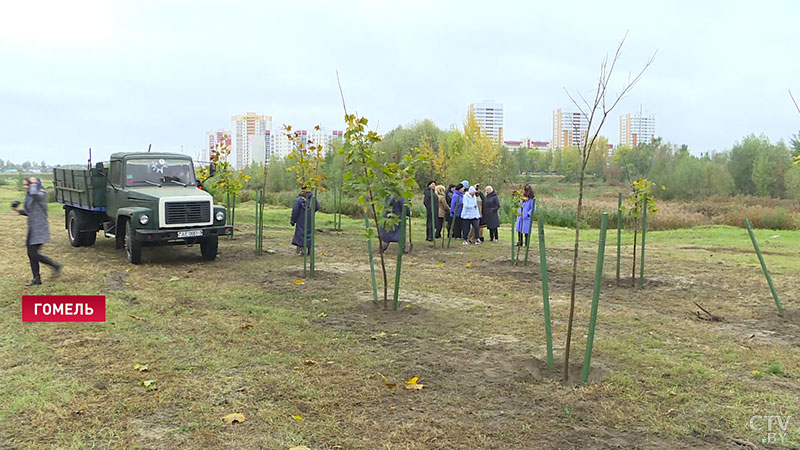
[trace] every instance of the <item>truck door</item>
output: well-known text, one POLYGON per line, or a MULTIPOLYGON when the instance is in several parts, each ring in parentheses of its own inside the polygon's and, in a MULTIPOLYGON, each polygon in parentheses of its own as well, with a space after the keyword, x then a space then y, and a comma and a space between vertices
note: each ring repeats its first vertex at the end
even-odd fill
POLYGON ((107 214, 112 220, 116 220, 117 210, 124 205, 127 199, 127 193, 124 189, 122 172, 123 160, 111 160, 107 179, 106 194, 107 214))

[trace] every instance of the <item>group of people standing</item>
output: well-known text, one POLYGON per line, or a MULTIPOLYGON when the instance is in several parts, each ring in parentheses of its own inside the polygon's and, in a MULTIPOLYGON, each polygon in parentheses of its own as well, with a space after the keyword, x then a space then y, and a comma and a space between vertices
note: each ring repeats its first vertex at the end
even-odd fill
MULTIPOLYGON (((469 181, 465 180, 458 184, 451 184, 447 189, 442 185, 437 185, 434 180, 429 183, 424 193, 424 203, 427 215, 426 225, 426 240, 431 241, 442 237, 442 232, 446 225, 447 234, 458 240, 462 240, 464 245, 478 245, 485 241, 484 230, 488 228, 490 242, 498 242, 500 221, 499 217, 500 201, 496 191, 491 186, 487 186, 484 193, 480 184, 470 186, 469 181)), ((526 216, 529 224, 532 208, 527 208, 524 200, 519 211, 521 219, 526 216)), ((533 188, 526 184, 525 192, 529 199, 533 200, 533 188)), ((527 233, 527 227, 523 227, 524 232, 527 233)))
MULTIPOLYGON (((500 202, 497 192, 490 186, 486 186, 485 193, 480 184, 470 186, 469 181, 465 180, 458 184, 451 184, 446 188, 431 180, 424 191, 423 203, 426 210, 426 240, 431 241, 442 238, 443 231, 456 240, 462 240, 464 245, 479 245, 485 241, 484 230, 488 228, 490 242, 499 242, 499 218, 500 202)), ((313 208, 313 213, 319 210, 319 203, 310 206, 310 192, 304 190, 294 202, 291 223, 296 228, 292 243, 297 249, 297 254, 302 256, 304 247, 308 249, 311 244, 311 232, 307 230, 303 219, 308 212, 309 207, 313 208)), ((527 245, 530 240, 530 232, 532 216, 536 211, 535 196, 532 186, 526 184, 517 211, 516 229, 518 233, 518 246, 527 245)), ((385 251, 390 242, 400 242, 400 226, 399 222, 392 229, 380 230, 381 247, 385 251)), ((386 213, 399 216, 403 214, 405 198, 389 198, 386 213)))

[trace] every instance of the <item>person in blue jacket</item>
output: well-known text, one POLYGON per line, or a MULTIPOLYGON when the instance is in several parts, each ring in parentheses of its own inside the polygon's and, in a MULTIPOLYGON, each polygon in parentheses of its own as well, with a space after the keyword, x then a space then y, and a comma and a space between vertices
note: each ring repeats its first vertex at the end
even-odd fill
POLYGON ((450 207, 450 216, 452 219, 451 236, 456 239, 461 239, 462 233, 461 215, 460 215, 464 193, 466 186, 462 184, 457 184, 452 197, 450 207))
POLYGON ((479 238, 479 222, 481 215, 479 210, 477 192, 475 187, 470 187, 468 193, 463 196, 463 204, 461 213, 462 225, 462 232, 465 246, 470 244, 469 237, 470 229, 472 229, 475 244, 480 244, 481 242, 479 238))
POLYGON ((517 210, 518 216, 516 223, 516 228, 518 235, 518 239, 517 246, 523 246, 523 235, 525 239, 525 246, 529 245, 530 236, 529 234, 529 230, 531 226, 532 215, 536 212, 535 197, 533 188, 529 184, 525 184, 523 192, 523 197, 520 203, 521 208, 517 210))
POLYGON ((298 196, 293 205, 290 224, 295 227, 295 232, 291 243, 297 247, 296 252, 297 256, 303 256, 304 247, 308 255, 310 253, 312 238, 312 231, 310 227, 314 219, 308 214, 315 214, 319 209, 319 203, 315 197, 313 213, 309 211, 312 193, 304 188, 298 196), (309 224, 309 228, 306 230, 306 220, 309 224))

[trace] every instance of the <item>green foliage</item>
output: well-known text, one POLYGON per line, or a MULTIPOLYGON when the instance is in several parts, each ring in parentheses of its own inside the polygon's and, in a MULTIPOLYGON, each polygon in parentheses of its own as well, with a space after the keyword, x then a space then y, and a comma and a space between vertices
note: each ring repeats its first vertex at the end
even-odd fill
POLYGON ((787 172, 785 181, 787 190, 787 195, 795 200, 800 201, 800 165, 795 165, 787 172))
POLYGON ((786 173, 791 166, 791 156, 788 148, 781 142, 775 145, 769 145, 765 148, 757 155, 753 164, 753 169, 752 174, 756 195, 763 197, 769 197, 782 198, 785 194, 785 177, 786 173))
POLYGON ((18 172, 17 176, 16 183, 17 190, 21 191, 25 191, 24 183, 25 177, 25 176, 22 172, 18 172))
POLYGON ((228 139, 226 134, 220 141, 210 155, 210 161, 216 165, 216 173, 213 178, 209 178, 210 172, 210 166, 196 168, 196 175, 199 180, 208 180, 204 183, 204 187, 215 196, 220 195, 224 197, 237 195, 241 192, 246 182, 250 179, 249 175, 245 174, 245 170, 234 170, 228 160, 231 150, 227 143, 228 139))
MULTIPOLYGON (((730 151, 730 158, 728 168, 734 180, 737 194, 756 195, 757 189, 754 174, 754 170, 758 156, 763 153, 768 152, 771 145, 767 137, 763 135, 757 136, 751 134, 745 137, 741 143, 737 143, 730 151)), ((759 174, 756 178, 759 178, 763 175, 759 174)))
MULTIPOLYGON (((632 193, 625 199, 625 203, 622 207, 623 211, 626 211, 629 216, 635 217, 639 217, 643 214, 644 208, 647 208, 648 215, 656 213, 658 211, 652 189, 656 184, 646 179, 642 178, 633 181, 632 186, 632 193)), ((662 184, 662 190, 667 189, 662 184)))
MULTIPOLYGON (((286 169, 286 171, 294 172, 297 185, 301 190, 316 192, 322 190, 326 176, 320 169, 320 164, 323 159, 323 146, 315 144, 312 140, 302 138, 298 131, 292 132, 291 124, 284 126, 286 136, 288 137, 294 148, 286 160, 293 162, 294 164, 286 169)), ((314 130, 319 131, 320 127, 318 124, 314 130)))
POLYGON ((792 151, 792 155, 795 159, 795 165, 800 161, 800 132, 797 133, 792 135, 790 142, 790 146, 792 151))
POLYGON ((777 376, 782 376, 786 377, 788 375, 785 370, 783 365, 779 362, 770 362, 767 368, 767 373, 777 376))
POLYGON ((581 159, 580 150, 576 147, 566 147, 561 154, 561 169, 559 173, 563 174, 568 181, 576 181, 578 178, 580 173, 581 159))
POLYGON ((346 191, 358 196, 358 203, 365 209, 371 209, 374 222, 376 226, 367 228, 367 239, 374 237, 379 227, 385 229, 393 229, 402 218, 386 213, 388 205, 386 200, 392 198, 403 198, 410 199, 418 186, 415 180, 416 164, 427 162, 417 149, 411 149, 397 161, 378 162, 387 156, 375 147, 381 140, 381 136, 374 131, 365 129, 369 119, 350 114, 344 117, 348 127, 344 135, 345 142, 340 152, 344 157, 345 165, 348 171, 343 174, 344 186, 346 191))

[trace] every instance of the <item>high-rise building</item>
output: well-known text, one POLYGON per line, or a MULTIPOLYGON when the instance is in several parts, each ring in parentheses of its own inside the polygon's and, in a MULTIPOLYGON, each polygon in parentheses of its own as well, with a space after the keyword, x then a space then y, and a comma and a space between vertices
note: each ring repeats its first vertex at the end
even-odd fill
POLYGON ((281 129, 276 131, 271 137, 271 157, 279 159, 283 159, 289 155, 293 149, 292 143, 287 136, 285 130, 281 129))
MULTIPOLYGON (((318 130, 314 129, 310 130, 295 130, 291 132, 296 134, 298 139, 297 144, 302 143, 307 146, 316 145, 321 145, 323 148, 323 154, 328 154, 331 150, 331 143, 334 138, 343 139, 343 131, 339 130, 329 131, 323 127, 318 130)), ((271 140, 271 154, 278 158, 283 159, 291 153, 294 148, 285 131, 281 129, 281 132, 274 135, 271 140)))
POLYGON ((565 111, 560 108, 553 112, 553 136, 551 144, 553 149, 560 149, 573 146, 579 148, 588 131, 588 121, 582 113, 576 112, 565 111))
POLYGON ((468 110, 468 114, 475 118, 481 130, 486 134, 499 143, 503 143, 503 105, 496 103, 492 100, 485 100, 484 102, 475 104, 470 104, 468 110))
POLYGON ((620 116, 620 146, 625 146, 633 148, 641 144, 648 144, 652 142, 655 137, 655 115, 645 115, 641 113, 625 114, 620 116))
POLYGON ((248 136, 248 145, 250 149, 251 158, 252 158, 251 162, 257 164, 268 165, 271 154, 271 130, 267 130, 262 134, 248 136))
POLYGON ((272 116, 260 115, 249 111, 246 115, 234 116, 231 119, 232 123, 231 128, 231 138, 232 144, 231 149, 232 165, 237 169, 242 169, 248 166, 253 160, 252 150, 250 147, 250 136, 259 135, 263 136, 267 130, 271 130, 272 126, 272 116))
POLYGON ((220 130, 206 132, 206 143, 201 156, 202 161, 209 162, 212 154, 222 143, 223 139, 226 139, 227 146, 231 146, 230 131, 219 129, 220 130))

